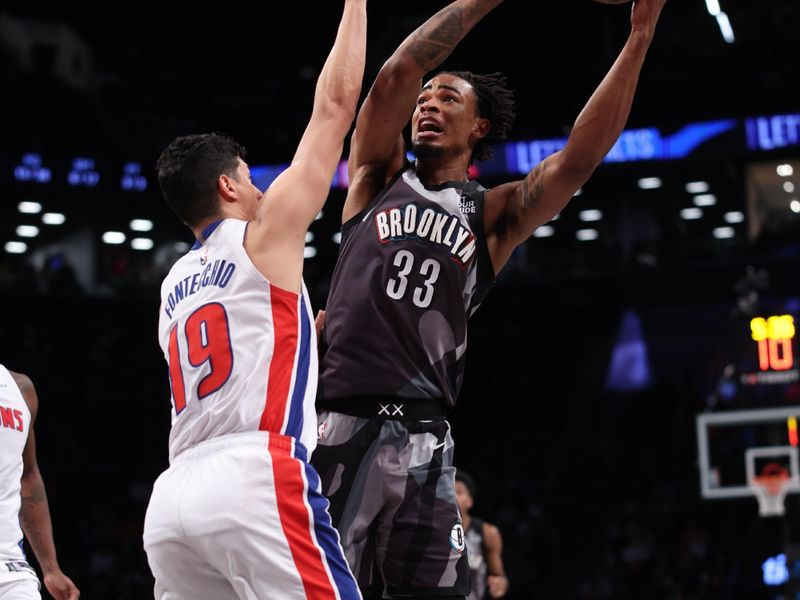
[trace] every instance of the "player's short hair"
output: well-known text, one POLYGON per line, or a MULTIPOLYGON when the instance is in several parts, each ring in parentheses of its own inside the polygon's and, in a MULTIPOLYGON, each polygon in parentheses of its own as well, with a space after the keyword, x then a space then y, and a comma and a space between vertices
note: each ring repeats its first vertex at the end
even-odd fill
POLYGON ((463 483, 469 492, 474 501, 476 497, 476 487, 474 479, 468 472, 458 469, 456 472, 455 481, 463 483))
POLYGON ((161 154, 156 165, 158 182, 166 201, 175 214, 186 224, 191 227, 205 219, 217 215, 219 210, 219 199, 217 191, 217 179, 222 174, 226 174, 238 181, 238 159, 244 159, 246 152, 244 148, 225 134, 210 133, 183 136, 175 139, 161 154))
POLYGON ((471 162, 488 160, 492 157, 491 144, 506 139, 514 120, 516 107, 512 92, 507 86, 507 79, 502 73, 478 74, 468 71, 443 71, 466 81, 474 88, 477 100, 477 107, 479 116, 488 120, 491 125, 491 129, 485 137, 478 141, 472 153, 471 162))

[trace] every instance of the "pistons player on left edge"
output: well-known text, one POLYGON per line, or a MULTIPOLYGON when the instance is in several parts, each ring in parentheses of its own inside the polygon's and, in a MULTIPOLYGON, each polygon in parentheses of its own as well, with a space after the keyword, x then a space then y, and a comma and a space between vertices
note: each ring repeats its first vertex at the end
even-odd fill
POLYGON ((38 409, 38 400, 35 389, 29 377, 8 370, 0 365, 0 465, 0 597, 4 600, 40 600, 40 585, 36 572, 27 562, 22 546, 23 531, 43 572, 45 587, 56 600, 75 600, 81 596, 76 586, 61 570, 57 560, 45 487, 37 462, 33 425, 38 409))

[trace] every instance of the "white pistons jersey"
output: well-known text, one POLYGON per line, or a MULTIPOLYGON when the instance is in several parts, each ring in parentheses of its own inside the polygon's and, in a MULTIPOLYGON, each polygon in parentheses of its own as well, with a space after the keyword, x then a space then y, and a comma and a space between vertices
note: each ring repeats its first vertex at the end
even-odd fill
POLYGON ((227 219, 210 225, 190 251, 176 262, 162 284, 159 320, 159 341, 169 367, 172 403, 172 426, 169 444, 170 461, 186 450, 205 440, 233 433, 264 431, 291 436, 303 443, 310 455, 316 444, 315 394, 317 382, 317 341, 308 294, 303 283, 301 294, 284 290, 270 283, 253 264, 244 248, 247 221, 227 219))
POLYGON ((21 478, 23 471, 23 452, 28 436, 31 420, 31 413, 14 379, 7 369, 0 364, 0 581, 31 576, 32 572, 25 562, 25 558, 21 546, 23 536, 19 521, 19 515, 21 504, 21 478))

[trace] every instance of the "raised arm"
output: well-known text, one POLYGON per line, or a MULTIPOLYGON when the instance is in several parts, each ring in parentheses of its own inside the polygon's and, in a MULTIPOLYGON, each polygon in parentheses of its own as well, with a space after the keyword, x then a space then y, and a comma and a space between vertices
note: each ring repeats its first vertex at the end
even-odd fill
POLYGON ((23 473, 21 479, 21 498, 20 523, 24 533, 35 554, 43 573, 45 585, 52 596, 58 600, 77 600, 80 594, 73 582, 62 572, 57 561, 48 502, 44 484, 37 462, 35 438, 33 425, 38 409, 38 397, 31 381, 26 375, 11 373, 15 380, 31 412, 31 423, 23 453, 23 473))
POLYGON ((260 202, 256 219, 248 228, 245 247, 254 262, 275 284, 294 291, 298 291, 303 259, 304 236, 308 227, 322 207, 328 195, 335 170, 341 158, 344 139, 350 129, 355 115, 363 77, 366 48, 366 0, 345 0, 345 6, 334 44, 317 81, 311 117, 290 166, 273 183, 260 202))
POLYGON ((524 179, 499 186, 487 193, 487 205, 484 218, 489 246, 496 273, 505 264, 515 247, 527 239, 537 227, 551 219, 562 210, 574 194, 588 179, 616 142, 622 132, 629 115, 640 73, 646 54, 654 35, 656 24, 666 0, 634 0, 630 35, 621 53, 578 117, 564 149, 540 162, 524 179))
POLYGON ((456 0, 435 14, 405 39, 380 70, 359 112, 352 139, 348 166, 350 185, 343 213, 343 222, 361 211, 400 167, 404 159, 404 146, 401 134, 410 117, 420 90, 423 76, 440 65, 469 31, 502 0, 456 0))

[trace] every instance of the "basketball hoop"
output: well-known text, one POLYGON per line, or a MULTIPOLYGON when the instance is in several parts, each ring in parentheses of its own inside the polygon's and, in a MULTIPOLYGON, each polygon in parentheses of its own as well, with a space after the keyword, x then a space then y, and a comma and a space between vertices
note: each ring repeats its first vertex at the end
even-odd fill
POLYGON ((792 481, 787 470, 778 464, 772 463, 765 466, 762 474, 752 478, 751 486, 759 502, 759 513, 760 517, 781 516, 785 514, 784 501, 792 481))

